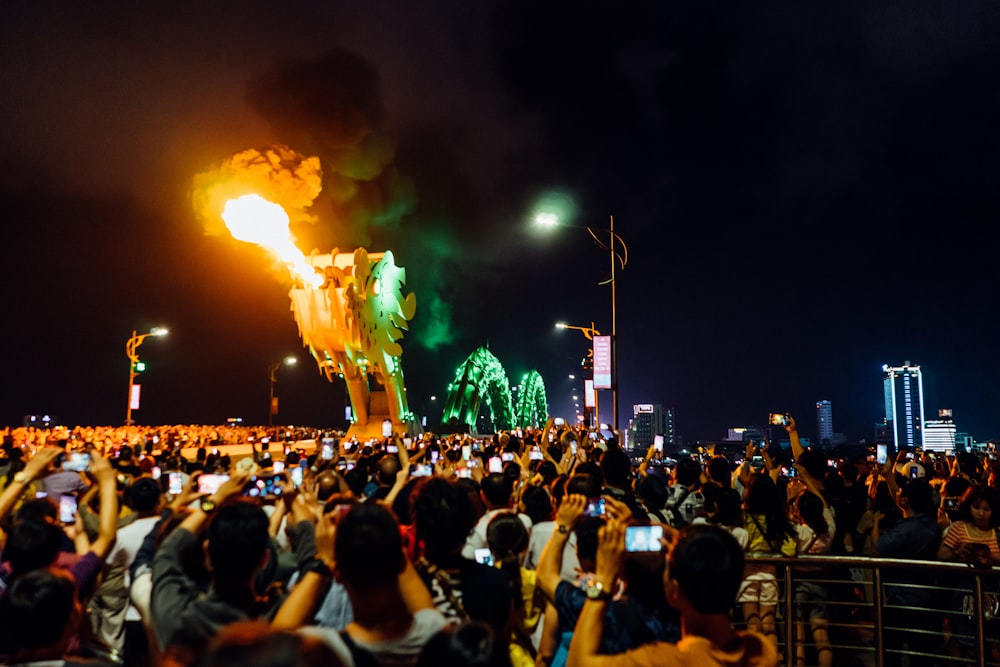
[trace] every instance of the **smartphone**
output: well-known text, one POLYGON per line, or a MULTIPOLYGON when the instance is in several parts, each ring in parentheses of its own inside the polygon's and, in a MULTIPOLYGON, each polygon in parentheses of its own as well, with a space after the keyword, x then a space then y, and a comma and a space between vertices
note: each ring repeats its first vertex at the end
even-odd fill
POLYGON ((75 496, 71 495, 61 495, 59 505, 60 521, 63 523, 70 524, 75 523, 75 517, 77 510, 77 500, 75 496))
POLYGON ((577 453, 577 443, 574 439, 574 441, 571 441, 570 450, 572 455, 576 455, 577 453))
POLYGON ((663 447, 664 435, 654 435, 654 439, 653 446, 655 451, 659 452, 663 452, 663 447))
POLYGON ((157 480, 161 478, 162 472, 160 466, 153 466, 151 470, 151 475, 153 480, 157 480))
POLYGON ((944 509, 954 511, 958 509, 959 503, 959 497, 944 497, 942 503, 944 509))
POLYGON ((503 470, 503 460, 499 457, 491 457, 488 461, 488 471, 491 473, 501 473, 503 470))
POLYGON ((584 513, 587 516, 598 517, 602 517, 606 515, 606 506, 604 498, 594 498, 589 500, 584 513))
POLYGON ((915 465, 913 465, 910 469, 910 479, 917 479, 919 475, 919 468, 915 465))
POLYGON ((470 459, 471 455, 472 449, 471 445, 462 445, 462 458, 467 461, 470 459))
POLYGON ((90 454, 79 452, 70 452, 63 461, 62 466, 63 470, 78 472, 84 472, 89 470, 91 458, 90 454))
POLYGON ((391 454, 398 453, 398 450, 399 451, 397 446, 393 444, 390 444, 386 446, 386 452, 391 454))
POLYGON ((271 469, 276 473, 285 472, 285 461, 276 461, 271 464, 271 469))
POLYGON ((950 458, 954 457, 954 451, 953 449, 949 449, 945 451, 945 457, 950 458))
POLYGON ((393 425, 391 420, 386 419, 382 423, 382 437, 391 437, 393 434, 393 425))
POLYGON ((223 483, 229 479, 229 475, 219 474, 203 474, 198 477, 198 490, 199 494, 205 494, 210 495, 215 493, 223 483))
POLYGON ((456 476, 460 478, 471 478, 471 468, 458 468, 456 471, 456 476))
POLYGON ((476 562, 484 565, 493 566, 494 562, 493 556, 489 548, 478 548, 474 550, 474 557, 476 562))
POLYGON ((179 495, 182 491, 182 485, 183 483, 182 474, 178 472, 173 472, 168 474, 168 493, 172 495, 179 495))
POLYGON ((253 497, 277 497, 281 495, 282 489, 280 485, 283 480, 282 475, 273 475, 269 476, 252 476, 247 484, 244 488, 243 495, 253 497))
POLYGON ((412 438, 408 437, 404 437, 406 438, 403 438, 403 445, 408 448, 412 445, 412 438))
POLYGON ((887 445, 881 444, 876 446, 876 463, 880 465, 884 465, 887 461, 887 445))
POLYGON ((515 460, 515 456, 513 453, 509 452, 505 452, 501 454, 501 457, 502 461, 507 462, 513 461, 515 460))
POLYGON ((296 466, 291 469, 290 474, 292 481, 294 486, 297 487, 301 486, 303 477, 303 467, 299 466, 296 466))
POLYGON ((785 475, 790 478, 793 478, 797 476, 797 472, 795 467, 789 467, 784 469, 785 475))
POLYGON ((333 438, 323 438, 321 446, 320 457, 324 460, 332 460, 334 455, 333 438))
POLYGON ((565 425, 565 421, 564 418, 559 417, 555 417, 557 418, 554 418, 553 422, 555 426, 561 426, 565 425))
POLYGON ((596 441, 597 441, 599 437, 597 432, 592 430, 589 434, 589 439, 596 441))
POLYGON ((411 467, 411 476, 418 477, 428 477, 433 475, 433 466, 430 464, 413 464, 411 467))
POLYGON ((661 525, 650 525, 648 526, 630 526, 626 528, 625 541, 626 551, 631 552, 657 552, 662 550, 661 540, 663 533, 663 529, 661 525))
POLYGON ((430 453, 430 459, 432 464, 436 464, 438 460, 440 455, 438 451, 434 450, 433 449, 430 453))
POLYGON ((788 419, 788 415, 779 413, 770 413, 769 418, 769 423, 772 425, 777 425, 784 426, 789 423, 788 419))
POLYGON ((543 460, 545 455, 540 451, 538 447, 533 447, 529 453, 529 460, 543 460))

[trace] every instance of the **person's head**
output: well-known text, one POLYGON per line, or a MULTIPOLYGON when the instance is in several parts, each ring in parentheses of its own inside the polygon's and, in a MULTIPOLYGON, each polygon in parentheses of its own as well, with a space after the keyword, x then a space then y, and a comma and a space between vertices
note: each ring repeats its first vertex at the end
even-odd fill
POLYGON ((914 514, 932 514, 936 513, 933 490, 928 481, 923 478, 915 478, 906 480, 899 490, 898 504, 904 512, 908 511, 914 514))
POLYGON ((669 554, 664 575, 664 586, 668 601, 685 616, 692 612, 703 615, 729 615, 743 579, 744 557, 742 548, 731 534, 714 526, 695 525, 684 528, 669 554))
POLYGON ((24 502, 15 514, 15 521, 30 520, 55 523, 57 521, 58 513, 57 507, 53 500, 46 497, 30 499, 24 502))
POLYGON ((631 461, 626 453, 620 449, 610 449, 601 457, 600 465, 605 481, 606 485, 624 489, 628 487, 631 474, 631 461))
POLYGON ((523 608, 522 582, 520 571, 520 565, 522 557, 528 546, 529 534, 523 523, 516 514, 509 512, 500 512, 493 517, 487 527, 487 544, 496 561, 507 575, 515 607, 519 609, 523 608))
POLYGON ((679 459, 676 467, 675 474, 676 483, 681 486, 688 487, 695 485, 699 482, 701 474, 701 464, 697 461, 689 457, 679 459))
POLYGON ((339 492, 339 483, 336 474, 330 470, 325 470, 316 475, 315 481, 317 497, 320 502, 324 502, 330 498, 333 494, 339 492))
POLYGON ((83 607, 77 597, 75 584, 69 573, 58 569, 42 568, 26 574, 17 579, 0 602, 0 619, 6 639, 19 655, 37 658, 60 658, 65 654, 83 619, 83 607))
POLYGON ((484 477, 480 483, 480 489, 484 502, 489 509, 498 509, 510 507, 511 485, 508 479, 501 473, 491 473, 484 477))
POLYGON ((465 489, 455 483, 440 477, 435 476, 422 479, 416 486, 411 495, 411 517, 414 522, 418 539, 423 540, 429 555, 454 552, 460 550, 477 519, 468 494, 465 489))
POLYGON ((261 621, 245 621, 226 625, 214 639, 202 658, 196 663, 196 667, 338 667, 342 664, 335 654, 320 640, 293 632, 272 629, 270 625, 261 621))
POLYGON ((659 476, 650 474, 640 478, 636 485, 636 493, 649 510, 662 510, 665 506, 668 499, 668 495, 666 483, 659 476))
POLYGON ((378 460, 377 473, 377 481, 379 485, 391 487, 395 482, 397 474, 402 469, 397 455, 387 454, 378 460))
POLYGON ((416 667, 438 667, 443 664, 452 667, 509 667, 510 663, 507 651, 507 641, 498 642, 491 627, 480 622, 472 622, 454 626, 449 626, 432 637, 423 648, 416 667))
POLYGON ((810 527, 818 536, 827 533, 829 528, 823 512, 824 508, 823 500, 818 496, 811 492, 804 492, 796 499, 796 510, 802 523, 810 527))
POLYGON ((997 504, 998 499, 996 490, 982 485, 972 485, 964 493, 960 499, 956 515, 957 519, 974 525, 981 530, 987 530, 1000 526, 1000 512, 995 511, 1000 508, 997 504))
POLYGON ((828 467, 828 460, 825 454, 819 451, 811 449, 805 449, 799 456, 796 462, 797 466, 806 470, 814 479, 819 480, 825 479, 828 467))
POLYGON ((134 511, 142 515, 153 515, 159 508, 162 495, 160 486, 158 482, 150 477, 141 477, 130 487, 129 500, 129 504, 134 511))
POLYGON ((553 506, 552 499, 548 492, 544 487, 528 485, 521 494, 522 511, 529 516, 533 524, 535 524, 552 519, 553 511, 553 506))
POLYGON ((601 527, 605 525, 605 520, 599 517, 585 516, 577 522, 574 530, 577 540, 577 555, 582 569, 587 572, 592 572, 595 566, 598 543, 598 533, 601 527))
POLYGON ((587 475, 593 478, 600 489, 604 486, 604 478, 603 473, 599 465, 593 461, 586 461, 577 465, 574 470, 574 475, 587 475))
POLYGON ((568 481, 563 495, 572 495, 576 494, 583 495, 588 498, 595 498, 601 496, 602 486, 601 480, 594 476, 583 473, 576 473, 568 481))
POLYGON ((715 509, 714 522, 716 525, 728 527, 739 526, 742 521, 742 499, 740 494, 736 489, 730 488, 722 488, 715 497, 715 509))
POLYGON ((706 466, 706 470, 710 478, 717 483, 726 488, 732 487, 732 468, 727 458, 722 455, 716 455, 711 458, 706 466))
POLYGON ((239 583, 248 580, 264 563, 270 540, 268 517, 262 509, 253 503, 244 500, 224 504, 217 509, 209 524, 208 531, 208 550, 211 566, 216 583, 223 582, 239 583))
POLYGON ((555 464, 552 461, 544 460, 539 462, 536 471, 542 478, 542 485, 548 485, 559 476, 559 471, 555 464))
POLYGON ((405 564, 398 524, 388 509, 377 502, 355 504, 338 522, 335 535, 334 550, 337 578, 350 590, 366 591, 388 586, 397 587, 397 579, 405 564))
POLYGON ((16 522, 10 531, 3 552, 3 558, 9 562, 14 576, 18 577, 36 569, 47 568, 56 561, 63 541, 63 532, 53 521, 25 519, 16 522))

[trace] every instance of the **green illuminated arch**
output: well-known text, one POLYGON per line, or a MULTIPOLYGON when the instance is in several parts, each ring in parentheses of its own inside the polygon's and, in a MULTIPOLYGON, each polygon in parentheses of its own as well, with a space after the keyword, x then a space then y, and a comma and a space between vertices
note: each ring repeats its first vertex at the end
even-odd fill
POLYGON ((495 430, 509 430, 513 423, 513 411, 509 379, 499 360, 486 347, 480 347, 472 353, 457 370, 454 381, 449 385, 447 398, 442 418, 444 424, 459 423, 467 425, 474 430, 481 403, 485 399, 495 430))
POLYGON ((515 411, 515 422, 518 427, 539 427, 546 422, 548 414, 544 381, 539 373, 533 369, 523 376, 517 398, 517 403, 515 411))

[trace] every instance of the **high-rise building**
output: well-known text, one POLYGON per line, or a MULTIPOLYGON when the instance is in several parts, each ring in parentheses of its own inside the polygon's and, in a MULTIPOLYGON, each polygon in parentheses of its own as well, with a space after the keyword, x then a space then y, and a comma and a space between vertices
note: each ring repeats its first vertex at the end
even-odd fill
POLYGON ((957 437, 957 427, 953 420, 953 413, 951 409, 939 409, 938 414, 938 420, 928 420, 925 425, 924 446, 926 450, 940 452, 955 449, 957 437))
POLYGON ((824 445, 833 444, 834 436, 832 422, 832 403, 828 400, 821 400, 816 403, 817 423, 819 444, 824 445))
POLYGON ((635 404, 633 408, 633 418, 630 424, 628 442, 630 448, 645 451, 653 441, 654 435, 664 435, 664 446, 669 448, 675 444, 673 413, 671 409, 664 410, 661 404, 635 404))
POLYGON ((912 364, 907 360, 902 367, 891 367, 883 364, 883 376, 886 422, 888 429, 892 434, 895 451, 905 448, 911 451, 918 447, 924 447, 924 403, 921 368, 912 364))

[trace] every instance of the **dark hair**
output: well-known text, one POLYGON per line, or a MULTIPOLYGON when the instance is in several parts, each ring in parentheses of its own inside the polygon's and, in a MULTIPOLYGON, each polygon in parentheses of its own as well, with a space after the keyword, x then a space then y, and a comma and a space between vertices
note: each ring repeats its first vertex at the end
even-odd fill
POLYGON ((793 529, 788 520, 787 514, 784 510, 784 504, 774 481, 767 473, 761 472, 753 475, 747 491, 744 506, 745 511, 749 514, 763 517, 765 533, 764 537, 770 544, 772 549, 776 549, 784 541, 785 537, 794 535, 793 529))
POLYGON ((362 589, 372 589, 396 584, 397 576, 403 570, 404 560, 398 524, 388 509, 377 502, 355 504, 337 523, 334 546, 337 568, 348 585, 362 589))
POLYGON ((742 519, 742 499, 740 493, 732 488, 723 488, 717 495, 715 501, 716 507, 714 519, 715 525, 732 527, 741 525, 742 519))
POLYGON ((1000 526, 1000 506, 996 490, 980 484, 969 486, 961 497, 956 513, 957 519, 968 523, 972 523, 971 510, 972 506, 979 501, 984 499, 993 511, 991 518, 990 527, 993 528, 1000 526))
POLYGON ((238 581, 252 574, 258 566, 270 542, 268 517, 261 508, 248 501, 238 501, 222 505, 210 522, 208 531, 209 541, 208 548, 212 567, 216 580, 238 581))
POLYGON ((527 549, 529 537, 527 529, 517 515, 509 512, 498 512, 490 521, 487 527, 487 543, 501 570, 508 575, 512 598, 517 609, 522 611, 524 604, 520 568, 521 554, 527 549))
POLYGON ((676 480, 677 484, 684 487, 688 487, 699 482, 700 476, 702 471, 700 463, 689 457, 679 459, 676 468, 676 480))
POLYGON ((532 521, 533 525, 539 523, 550 520, 553 513, 553 506, 552 499, 548 492, 545 488, 532 485, 528 485, 522 493, 521 499, 525 507, 525 512, 532 521))
POLYGON ((18 578, 0 601, 0 617, 5 638, 4 644, 10 643, 14 649, 36 649, 55 646, 62 637, 73 611, 76 600, 76 589, 72 576, 49 569, 38 569, 18 578))
MULTIPOLYGON (((9 463, 6 480, 4 487, 5 489, 11 485, 14 481, 14 476, 19 472, 23 471, 26 466, 26 462, 20 457, 14 457, 13 454, 9 457, 9 463)), ((23 450, 18 449, 13 451, 19 452, 23 450)))
POLYGON ((639 480, 636 485, 636 491, 638 495, 649 509, 654 510, 661 510, 665 507, 669 496, 665 482, 659 477, 655 475, 646 475, 639 480))
POLYGON ((401 464, 397 456, 393 454, 387 454, 379 459, 377 469, 377 480, 380 485, 391 486, 395 483, 397 474, 401 469, 401 464))
POLYGON ((613 449, 608 449, 601 458, 600 463, 600 467, 604 476, 607 485, 619 487, 624 487, 628 484, 632 470, 631 461, 626 453, 620 449, 615 448, 613 449))
POLYGON ((10 562, 13 575, 18 577, 38 568, 47 568, 55 562, 60 550, 63 534, 59 527, 47 521, 25 519, 15 523, 8 536, 3 553, 4 559, 10 562))
POLYGON ((538 461, 536 472, 542 476, 542 483, 548 485, 559 476, 558 468, 556 466, 552 461, 546 460, 538 461))
POLYGON ((578 473, 570 477, 565 488, 564 495, 571 495, 578 494, 586 496, 588 498, 595 498, 601 495, 602 486, 601 481, 597 478, 588 474, 578 473))
POLYGON ((806 449, 801 453, 796 461, 797 466, 806 470, 814 479, 819 480, 825 479, 828 467, 826 455, 818 451, 811 449, 806 449))
POLYGON ((416 527, 417 538, 424 541, 428 554, 452 552, 461 548, 477 520, 466 490, 455 483, 437 476, 422 479, 416 486, 411 495, 411 516, 416 527))
POLYGON ((796 505, 799 515, 805 524, 811 528, 817 536, 823 535, 829 532, 829 527, 824 515, 824 509, 823 500, 813 492, 808 491, 801 494, 796 501, 796 505))
POLYGON ((944 493, 945 497, 960 497, 972 486, 971 482, 963 477, 956 476, 948 479, 944 485, 944 493))
POLYGON ((196 667, 319 667, 336 666, 341 664, 336 655, 322 641, 295 632, 275 630, 267 623, 260 621, 245 621, 226 625, 215 638, 203 657, 196 663, 196 667))
POLYGON ((596 480, 597 487, 600 488, 604 486, 604 475, 599 465, 593 461, 585 461, 585 462, 578 464, 573 471, 575 476, 578 475, 588 475, 592 477, 596 480))
POLYGON ((577 524, 574 529, 577 539, 577 552, 578 556, 581 561, 585 559, 592 561, 596 560, 596 555, 598 544, 598 530, 605 525, 605 520, 599 517, 585 516, 577 524))
POLYGON ((902 496, 907 498, 910 509, 915 513, 920 514, 932 514, 936 512, 936 508, 934 502, 933 490, 927 480, 923 478, 908 479, 901 487, 900 492, 902 496))
POLYGON ((695 610, 703 614, 728 614, 732 608, 743 578, 744 556, 742 548, 731 534, 714 526, 695 525, 686 527, 682 530, 678 541, 670 553, 668 561, 669 577, 676 582, 695 610))
POLYGON ((54 522, 57 520, 58 512, 55 502, 48 497, 30 499, 24 502, 15 514, 15 521, 31 520, 36 521, 49 521, 54 522))
POLYGON ((711 458, 706 467, 709 475, 711 479, 727 488, 732 486, 732 468, 727 458, 722 455, 716 455, 711 458))
POLYGON ((129 498, 131 508, 137 512, 142 513, 148 513, 154 511, 160 502, 161 495, 161 491, 159 483, 150 477, 140 477, 130 488, 130 493, 129 498))
POLYGON ((511 484, 507 478, 501 473, 491 473, 484 477, 480 483, 480 488, 487 502, 494 507, 508 507, 510 503, 511 489, 511 484))
POLYGON ((510 663, 506 640, 500 643, 489 625, 479 622, 473 622, 454 626, 449 626, 432 637, 423 648, 416 667, 438 667, 443 664, 452 667, 509 667, 510 663))

